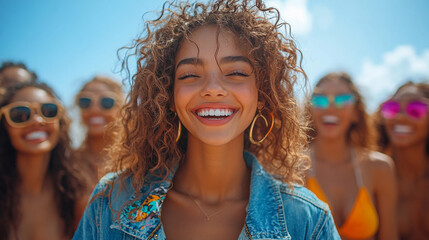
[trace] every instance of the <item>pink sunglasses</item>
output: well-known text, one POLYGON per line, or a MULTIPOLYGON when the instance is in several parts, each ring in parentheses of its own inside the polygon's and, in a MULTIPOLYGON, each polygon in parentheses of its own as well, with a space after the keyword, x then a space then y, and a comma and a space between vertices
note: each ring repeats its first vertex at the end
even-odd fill
MULTIPOLYGON (((424 117, 427 113, 428 104, 426 102, 420 101, 410 101, 405 107, 405 113, 410 117, 414 119, 420 119, 424 117)), ((397 101, 391 100, 387 100, 389 101, 384 102, 381 107, 381 113, 383 117, 387 119, 391 119, 395 117, 401 110, 401 104, 397 101)))

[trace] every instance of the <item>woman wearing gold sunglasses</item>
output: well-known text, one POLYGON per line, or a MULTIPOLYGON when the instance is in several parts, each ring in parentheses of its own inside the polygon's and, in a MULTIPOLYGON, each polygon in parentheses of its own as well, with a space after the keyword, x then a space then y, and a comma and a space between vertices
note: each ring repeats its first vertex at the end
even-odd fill
POLYGON ((39 83, 25 83, 8 89, 0 102, 0 235, 2 239, 67 239, 71 237, 83 212, 87 200, 87 196, 83 179, 79 172, 77 164, 72 151, 68 134, 69 120, 53 91, 47 85, 39 83))
POLYGON ((80 108, 81 116, 81 120, 87 130, 85 138, 78 150, 79 155, 87 164, 92 186, 94 186, 103 175, 104 164, 108 158, 106 148, 110 145, 112 137, 112 128, 109 128, 109 124, 113 122, 117 116, 124 97, 123 91, 120 83, 108 77, 101 76, 97 76, 84 85, 77 95, 75 101, 76 105, 80 108))

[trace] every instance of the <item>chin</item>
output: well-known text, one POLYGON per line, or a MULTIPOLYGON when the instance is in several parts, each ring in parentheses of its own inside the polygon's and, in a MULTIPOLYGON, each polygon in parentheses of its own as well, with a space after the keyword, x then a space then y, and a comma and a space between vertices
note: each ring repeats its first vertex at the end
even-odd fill
POLYGON ((51 145, 47 146, 43 146, 31 148, 21 149, 17 151, 26 154, 37 155, 44 154, 48 154, 56 147, 54 146, 51 145))
POLYGON ((207 145, 214 146, 221 146, 229 144, 235 140, 236 138, 232 137, 234 136, 229 136, 221 135, 215 134, 217 135, 205 136, 201 136, 196 138, 198 141, 203 143, 207 145))

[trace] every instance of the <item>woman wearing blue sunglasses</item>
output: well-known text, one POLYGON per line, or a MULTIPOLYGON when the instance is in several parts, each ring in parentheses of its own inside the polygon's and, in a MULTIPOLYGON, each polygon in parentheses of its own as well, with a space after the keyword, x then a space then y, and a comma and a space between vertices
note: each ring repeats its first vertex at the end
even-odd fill
POLYGON ((105 162, 108 158, 106 149, 112 141, 111 134, 113 130, 111 124, 118 116, 119 110, 123 100, 124 94, 120 83, 108 77, 102 76, 97 76, 84 85, 77 95, 75 100, 76 104, 80 109, 82 122, 86 128, 86 136, 78 150, 79 155, 88 165, 88 169, 93 187, 102 176, 105 162))
POLYGON ((395 210, 396 204, 396 189, 393 163, 389 157, 380 153, 372 151, 375 142, 374 133, 369 120, 362 97, 353 83, 351 77, 345 73, 340 72, 327 74, 316 85, 312 95, 309 110, 313 127, 310 149, 310 154, 313 164, 307 180, 308 188, 314 192, 321 199, 329 204, 337 227, 342 239, 397 239, 395 210))
POLYGON ((427 207, 429 203, 429 116, 428 112, 429 98, 429 85, 427 82, 417 83, 409 82, 399 87, 393 97, 381 105, 376 115, 376 120, 380 134, 379 139, 379 144, 382 150, 391 156, 395 162, 398 181, 398 226, 401 239, 426 239, 429 235, 429 208, 427 207))
POLYGON ((69 120, 54 92, 47 85, 40 83, 26 83, 8 88, 0 103, 0 239, 70 239, 77 226, 79 220, 82 215, 88 199, 88 195, 85 188, 86 184, 78 166, 78 159, 75 159, 68 134, 69 120))

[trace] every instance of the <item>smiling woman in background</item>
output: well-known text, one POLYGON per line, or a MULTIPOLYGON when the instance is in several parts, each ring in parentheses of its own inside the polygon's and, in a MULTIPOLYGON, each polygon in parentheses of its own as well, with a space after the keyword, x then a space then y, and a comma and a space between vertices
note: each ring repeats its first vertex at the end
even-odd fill
POLYGON ((398 203, 398 219, 400 238, 410 240, 417 240, 428 239, 429 233, 429 125, 429 116, 428 112, 429 100, 429 84, 408 82, 398 89, 392 98, 382 104, 378 112, 377 119, 378 127, 380 135, 379 144, 383 151, 384 151, 392 157, 396 165, 396 170, 398 181, 398 190, 399 194, 398 203))
POLYGON ((2 239, 70 239, 84 210, 88 197, 85 193, 85 184, 80 175, 76 161, 73 157, 73 153, 68 134, 69 121, 60 102, 49 87, 40 83, 25 83, 7 89, 6 93, 0 103, 0 194, 0 235, 2 239))
POLYGON ((317 83, 311 98, 310 110, 312 123, 314 130, 311 134, 313 138, 310 147, 310 154, 313 164, 307 182, 308 188, 314 192, 320 199, 328 203, 342 239, 383 239, 388 240, 397 239, 396 219, 395 215, 396 199, 396 188, 393 162, 388 156, 371 150, 374 146, 375 140, 374 133, 361 96, 352 81, 351 77, 345 73, 340 72, 327 74, 317 83))
POLYGON ((300 185, 309 163, 302 151, 306 143, 304 127, 298 118, 298 108, 293 93, 296 78, 303 73, 298 60, 300 54, 292 39, 277 30, 286 24, 280 22, 277 9, 265 7, 262 1, 227 1, 217 0, 207 4, 182 2, 165 6, 159 18, 147 23, 145 37, 137 40, 135 46, 138 59, 137 72, 132 78, 130 96, 124 107, 121 132, 112 150, 114 172, 101 179, 95 190, 92 200, 85 213, 73 239, 303 239, 339 239, 329 208, 309 191, 300 185))
POLYGON ((87 163, 91 183, 93 187, 103 175, 105 163, 109 158, 107 148, 112 142, 112 137, 111 132, 114 130, 108 126, 118 117, 118 113, 124 97, 121 85, 116 81, 110 78, 101 76, 97 76, 85 84, 76 96, 76 103, 80 109, 81 113, 81 120, 87 129, 87 133, 85 138, 78 150, 79 157, 87 163))

